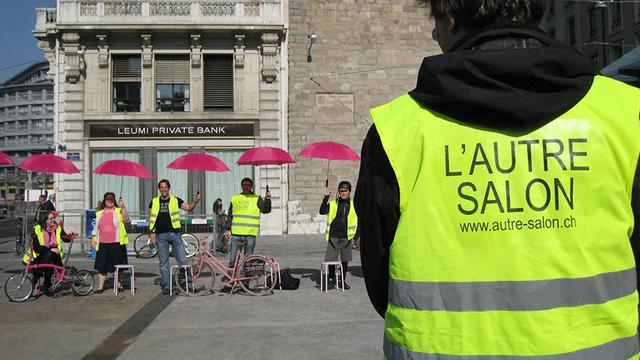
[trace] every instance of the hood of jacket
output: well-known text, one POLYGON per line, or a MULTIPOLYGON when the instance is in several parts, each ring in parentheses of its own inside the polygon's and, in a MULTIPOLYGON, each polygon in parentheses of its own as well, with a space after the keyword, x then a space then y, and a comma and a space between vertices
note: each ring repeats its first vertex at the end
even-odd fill
POLYGON ((457 41, 446 54, 427 57, 423 60, 418 76, 417 87, 409 93, 417 102, 432 110, 462 122, 485 127, 503 129, 516 129, 537 128, 560 116, 579 102, 590 89, 594 77, 599 71, 598 66, 588 58, 578 53, 570 47, 553 39, 537 27, 524 25, 498 25, 470 33, 457 41))

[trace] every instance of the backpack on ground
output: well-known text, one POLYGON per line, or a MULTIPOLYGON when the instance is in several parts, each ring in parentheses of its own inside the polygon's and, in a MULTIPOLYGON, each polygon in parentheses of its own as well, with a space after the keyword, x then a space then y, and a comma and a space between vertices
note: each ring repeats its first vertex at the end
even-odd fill
MULTIPOLYGON (((292 276, 289 267, 284 269, 280 270, 280 274, 281 286, 282 290, 294 290, 299 289, 300 279, 296 278, 292 276)), ((276 289, 280 284, 276 280, 276 289)), ((270 282, 269 279, 266 281, 270 282)))

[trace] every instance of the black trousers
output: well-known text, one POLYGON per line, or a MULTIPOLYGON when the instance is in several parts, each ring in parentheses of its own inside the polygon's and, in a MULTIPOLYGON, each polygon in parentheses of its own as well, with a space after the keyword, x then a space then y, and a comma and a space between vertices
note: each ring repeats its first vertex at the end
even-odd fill
MULTIPOLYGON (((62 261, 60 255, 50 250, 40 255, 32 262, 35 264, 52 264, 60 266, 63 266, 62 261)), ((34 283, 37 283, 40 277, 44 275, 44 285, 45 291, 48 291, 51 285, 51 278, 54 273, 54 269, 51 268, 35 269, 34 272, 34 283)))

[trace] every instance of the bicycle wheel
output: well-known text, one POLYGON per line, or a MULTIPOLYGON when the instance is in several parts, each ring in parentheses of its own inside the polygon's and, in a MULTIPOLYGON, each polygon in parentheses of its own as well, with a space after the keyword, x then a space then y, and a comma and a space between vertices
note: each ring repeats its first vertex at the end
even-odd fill
POLYGON ((33 291, 33 284, 32 280, 33 278, 31 274, 26 272, 21 273, 23 274, 15 274, 8 278, 5 284, 5 294, 9 299, 10 301, 17 302, 24 302, 32 295, 33 291))
POLYGON ((180 290, 182 294, 189 296, 201 296, 211 294, 215 283, 215 272, 211 265, 201 259, 192 259, 187 263, 192 266, 193 277, 181 271, 176 271, 174 274, 174 280, 176 285, 180 290), (184 280, 186 275, 187 277, 187 281, 184 280), (188 290, 187 287, 187 282, 188 282, 188 290))
POLYGON ((198 240, 195 236, 191 234, 186 233, 181 235, 184 245, 187 259, 188 258, 193 257, 199 249, 200 244, 198 240))
POLYGON ((275 264, 269 260, 259 255, 248 255, 239 266, 238 270, 240 278, 245 278, 244 280, 238 281, 243 290, 249 294, 255 296, 262 296, 271 293, 275 286, 275 282, 277 275, 275 264))
POLYGON ((86 270, 79 270, 73 274, 71 278, 72 282, 72 289, 75 294, 79 296, 85 296, 91 293, 94 287, 95 281, 94 277, 92 273, 86 270))
POLYGON ((157 252, 157 249, 155 245, 151 243, 148 234, 140 234, 135 238, 134 243, 134 250, 137 257, 144 258, 151 258, 155 256, 157 252))

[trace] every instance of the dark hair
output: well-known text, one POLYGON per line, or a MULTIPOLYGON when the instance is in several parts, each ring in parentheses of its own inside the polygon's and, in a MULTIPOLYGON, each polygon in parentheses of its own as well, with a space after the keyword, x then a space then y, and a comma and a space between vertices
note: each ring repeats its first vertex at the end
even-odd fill
POLYGON ((40 228, 45 228, 46 226, 46 222, 50 213, 52 212, 48 211, 42 211, 39 213, 38 220, 38 224, 42 227, 40 228))
POLYGON ((165 179, 163 179, 159 181, 158 185, 158 189, 159 189, 161 184, 164 183, 170 188, 171 186, 169 180, 165 179))
POLYGON ((253 185, 253 180, 247 177, 245 179, 244 177, 241 181, 241 184, 245 182, 246 181, 250 182, 251 185, 253 185))
POLYGON ((343 180, 343 181, 340 182, 338 186, 338 189, 349 189, 347 190, 351 191, 351 183, 343 180))
POLYGON ((415 0, 419 3, 430 8, 432 18, 440 20, 449 15, 455 19, 456 25, 467 30, 472 30, 492 25, 498 23, 519 23, 538 24, 541 20, 544 13, 545 3, 549 0, 440 0, 415 0))
POLYGON ((222 213, 222 206, 223 206, 221 198, 218 198, 214 201, 213 206, 213 210, 216 215, 220 213, 222 213))
POLYGON ((106 204, 105 204, 107 196, 111 195, 113 197, 114 201, 114 207, 118 207, 115 195, 113 192, 106 192, 103 196, 103 200, 101 201, 100 206, 97 210, 103 210, 106 206, 106 204))

